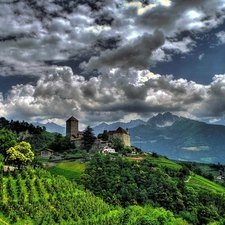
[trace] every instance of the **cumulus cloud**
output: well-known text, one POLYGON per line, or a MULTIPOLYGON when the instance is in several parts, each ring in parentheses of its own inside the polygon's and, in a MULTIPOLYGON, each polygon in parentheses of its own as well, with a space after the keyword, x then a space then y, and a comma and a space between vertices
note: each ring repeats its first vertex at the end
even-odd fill
POLYGON ((215 75, 212 82, 208 87, 207 89, 205 101, 203 102, 202 103, 201 107, 196 111, 196 115, 200 116, 209 117, 219 117, 224 115, 225 111, 225 104, 223 99, 225 98, 225 75, 223 74, 219 75, 215 75))
POLYGON ((210 85, 203 85, 183 79, 176 79, 171 75, 164 75, 154 74, 147 70, 140 70, 130 69, 128 72, 121 69, 112 70, 105 74, 86 80, 83 76, 74 74, 70 68, 66 67, 59 67, 54 73, 43 76, 39 79, 36 85, 17 85, 12 88, 7 97, 1 104, 1 111, 5 111, 10 118, 17 118, 24 119, 46 121, 59 118, 60 120, 65 119, 71 115, 76 115, 83 124, 89 124, 93 125, 104 121, 113 122, 134 115, 138 118, 142 118, 148 116, 152 113, 169 111, 178 113, 185 112, 191 117, 210 116, 218 116, 223 114, 225 110, 225 105, 222 103, 225 96, 225 75, 216 75, 210 85))
POLYGON ((225 42, 225 31, 221 31, 216 34, 216 35, 219 40, 219 43, 224 44, 225 42))

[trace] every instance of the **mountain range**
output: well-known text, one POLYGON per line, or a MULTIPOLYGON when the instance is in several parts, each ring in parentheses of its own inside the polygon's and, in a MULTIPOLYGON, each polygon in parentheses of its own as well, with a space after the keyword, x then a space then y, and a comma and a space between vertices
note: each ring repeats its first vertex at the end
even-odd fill
POLYGON ((126 123, 122 122, 118 122, 110 124, 104 123, 99 124, 99 125, 94 127, 93 129, 94 133, 96 136, 100 133, 101 133, 105 130, 109 131, 110 130, 115 130, 119 127, 121 127, 125 129, 127 128, 129 129, 137 126, 141 124, 146 123, 142 120, 138 119, 136 120, 131 120, 131 121, 126 123))
POLYGON ((145 123, 139 125, 133 128, 129 129, 130 134, 131 138, 131 144, 135 146, 139 147, 145 151, 150 152, 156 152, 162 155, 164 155, 171 159, 179 160, 196 161, 206 163, 225 163, 225 126, 221 125, 215 125, 197 121, 182 117, 175 116, 168 112, 163 114, 158 114, 157 116, 153 117, 145 123))
MULTIPOLYGON (((169 111, 165 113, 154 116, 147 121, 139 120, 133 120, 127 123, 118 122, 111 124, 103 123, 93 128, 94 133, 96 136, 106 130, 113 130, 121 127, 125 129, 128 128, 131 139, 131 145, 138 147, 147 152, 154 152, 166 156, 171 159, 180 160, 194 161, 206 163, 219 163, 225 164, 225 126, 221 125, 209 124, 202 122, 171 114, 169 111)), ((49 132, 57 132, 65 135, 65 128, 53 123, 49 123, 44 125, 49 132)), ((33 124, 36 125, 43 126, 43 124, 33 124)))

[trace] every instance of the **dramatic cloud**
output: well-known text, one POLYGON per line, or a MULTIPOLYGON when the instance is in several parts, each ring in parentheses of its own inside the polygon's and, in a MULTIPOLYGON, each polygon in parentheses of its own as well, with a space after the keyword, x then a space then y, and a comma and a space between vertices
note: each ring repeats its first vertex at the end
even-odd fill
POLYGON ((135 39, 130 43, 120 47, 114 50, 107 50, 98 57, 92 57, 88 63, 84 63, 80 66, 89 70, 97 69, 105 66, 114 68, 115 67, 119 67, 125 69, 127 69, 131 67, 135 67, 141 69, 147 69, 150 63, 150 57, 153 51, 157 49, 164 44, 165 39, 163 33, 160 31, 156 30, 153 35, 145 33, 142 36, 135 39))
POLYGON ((42 76, 35 86, 29 85, 20 85, 14 86, 8 95, 6 100, 1 103, 1 111, 8 111, 8 116, 13 117, 20 115, 20 119, 28 118, 31 120, 45 120, 53 118, 63 118, 72 115, 76 115, 85 123, 90 123, 93 125, 102 121, 102 120, 110 122, 123 119, 131 113, 135 118, 142 118, 151 113, 170 111, 179 114, 184 111, 190 116, 196 114, 199 116, 217 116, 223 114, 225 110, 225 106, 222 100, 225 96, 225 75, 216 75, 210 85, 206 86, 182 79, 177 80, 171 75, 163 75, 153 74, 146 70, 138 71, 130 68, 129 72, 118 69, 111 71, 106 74, 86 80, 83 76, 75 75, 69 67, 62 67, 57 69, 54 73, 47 76, 42 76), (133 80, 128 80, 133 76, 133 80), (129 78, 128 73, 131 75, 129 78))
POLYGON ((205 100, 202 104, 200 108, 198 109, 196 113, 198 116, 211 117, 219 117, 224 115, 225 113, 225 104, 224 100, 225 96, 225 76, 224 74, 222 75, 215 75, 213 79, 213 81, 208 88, 207 93, 205 100))
POLYGON ((3 1, 0 6, 0 114, 8 118, 22 119, 33 121, 55 121, 60 124, 69 116, 74 115, 84 124, 93 124, 105 121, 111 122, 131 118, 147 118, 154 113, 168 111, 192 117, 219 117, 225 114, 223 101, 225 84, 223 75, 214 75, 225 73, 223 69, 224 61, 224 51, 220 51, 219 60, 211 62, 215 52, 205 53, 219 46, 223 49, 225 41, 223 25, 225 17, 225 0, 154 0, 150 1, 104 0, 95 2, 91 0, 81 1, 64 0, 60 1, 45 0, 35 1, 3 1), (22 76, 27 78, 18 83, 12 81, 10 85, 1 83, 2 77, 12 77, 22 76), (205 77, 208 69, 212 72, 207 84, 196 77, 205 77), (169 72, 170 66, 176 71, 176 75, 169 72), (219 72, 214 72, 217 68, 222 68, 219 72), (184 67, 178 65, 184 61, 184 67))

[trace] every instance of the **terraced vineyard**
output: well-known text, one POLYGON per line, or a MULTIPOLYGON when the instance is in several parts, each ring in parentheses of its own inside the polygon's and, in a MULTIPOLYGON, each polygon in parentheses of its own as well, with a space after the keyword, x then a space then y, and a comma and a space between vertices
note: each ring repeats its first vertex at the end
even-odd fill
POLYGON ((1 172, 0 180, 1 218, 1 224, 36 224, 34 225, 43 224, 89 224, 91 220, 93 224, 102 224, 101 220, 108 223, 106 224, 118 224, 118 219, 119 219, 117 211, 111 212, 111 207, 105 203, 101 199, 94 196, 89 192, 80 190, 75 182, 71 182, 62 176, 52 177, 48 171, 40 169, 34 170, 31 169, 27 170, 23 170, 22 173, 18 172, 13 175, 3 176, 3 172, 1 172))

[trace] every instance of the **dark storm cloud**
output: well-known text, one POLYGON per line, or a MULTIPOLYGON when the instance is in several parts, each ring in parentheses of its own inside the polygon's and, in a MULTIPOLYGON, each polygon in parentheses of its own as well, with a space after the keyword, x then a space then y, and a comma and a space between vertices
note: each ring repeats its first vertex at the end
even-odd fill
POLYGON ((86 84, 82 86, 81 87, 81 91, 82 91, 85 98, 93 98, 91 99, 95 98, 96 92, 97 91, 95 86, 94 85, 94 84, 89 83, 87 84, 86 84))
POLYGON ((107 50, 98 57, 93 57, 86 63, 81 64, 81 67, 85 67, 89 70, 100 68, 105 66, 110 67, 115 67, 126 68, 135 67, 140 69, 144 69, 148 68, 149 64, 149 59, 152 54, 152 52, 164 44, 165 39, 162 31, 156 30, 153 34, 149 34, 145 33, 143 36, 139 37, 130 43, 114 50, 107 50))
POLYGON ((125 96, 129 99, 145 99, 147 95, 147 89, 144 85, 136 87, 132 84, 129 84, 123 88, 125 96))

